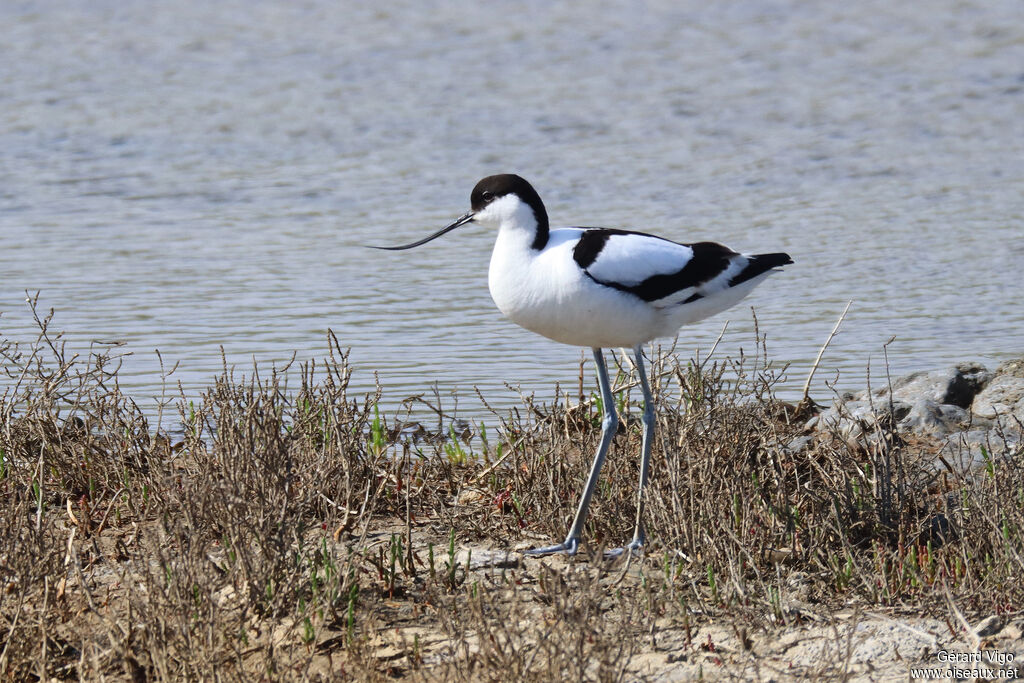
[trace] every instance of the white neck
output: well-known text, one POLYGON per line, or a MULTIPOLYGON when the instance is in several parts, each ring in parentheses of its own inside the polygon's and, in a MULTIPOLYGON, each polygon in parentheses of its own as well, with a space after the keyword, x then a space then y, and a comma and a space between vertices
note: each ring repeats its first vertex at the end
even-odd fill
POLYGON ((524 238, 527 246, 533 245, 537 239, 538 222, 533 209, 527 204, 514 195, 508 195, 494 201, 474 216, 474 221, 483 225, 498 229, 498 240, 512 240, 506 244, 506 248, 514 249, 524 238))

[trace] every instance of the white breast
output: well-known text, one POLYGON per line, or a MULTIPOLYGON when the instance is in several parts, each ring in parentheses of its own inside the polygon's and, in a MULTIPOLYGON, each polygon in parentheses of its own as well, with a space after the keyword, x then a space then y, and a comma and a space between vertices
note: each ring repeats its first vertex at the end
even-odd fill
POLYGON ((570 228, 551 231, 547 246, 540 252, 531 248, 532 234, 502 227, 499 231, 489 268, 489 289, 495 304, 504 315, 522 327, 562 343, 586 347, 629 347, 663 334, 660 312, 633 296, 595 283, 576 265, 572 251, 583 230, 570 228))

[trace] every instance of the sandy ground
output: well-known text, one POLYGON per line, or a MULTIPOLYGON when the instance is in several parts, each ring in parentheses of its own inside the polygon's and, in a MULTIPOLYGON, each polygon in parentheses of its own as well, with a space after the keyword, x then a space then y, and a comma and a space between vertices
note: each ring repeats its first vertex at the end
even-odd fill
MULTIPOLYGON (((782 599, 783 620, 770 620, 754 629, 741 615, 702 615, 695 611, 689 632, 675 617, 657 620, 650 632, 638 638, 623 670, 624 679, 651 682, 701 680, 785 681, 814 680, 884 681, 955 679, 960 680, 1004 680, 1024 677, 1024 614, 969 619, 954 608, 950 620, 925 616, 913 609, 850 604, 836 608, 801 600, 802 588, 797 580, 790 595, 782 599)), ((467 581, 497 588, 510 575, 528 591, 535 591, 535 619, 544 620, 541 575, 550 570, 560 574, 596 570, 588 561, 557 556, 534 558, 519 553, 476 547, 461 547, 457 554, 459 565, 471 564, 467 581)), ((439 630, 421 624, 387 629, 369 644, 382 663, 404 659, 415 637, 422 652, 422 672, 429 678, 431 669, 453 655, 450 640, 439 630)), ((621 562, 606 573, 609 586, 617 582, 642 580, 638 567, 621 562)))

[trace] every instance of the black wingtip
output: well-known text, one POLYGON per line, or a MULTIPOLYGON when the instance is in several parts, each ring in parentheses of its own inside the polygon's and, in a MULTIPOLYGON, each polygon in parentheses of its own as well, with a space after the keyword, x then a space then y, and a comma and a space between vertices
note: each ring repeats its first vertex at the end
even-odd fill
POLYGON ((729 283, 730 286, 734 286, 758 276, 774 268, 794 263, 790 256, 786 253, 777 253, 759 254, 748 256, 749 261, 746 267, 732 278, 729 283))
POLYGON ((760 264, 764 264, 767 268, 777 267, 785 265, 789 265, 794 263, 789 254, 782 252, 777 253, 760 254, 750 257, 751 263, 756 262, 760 264))

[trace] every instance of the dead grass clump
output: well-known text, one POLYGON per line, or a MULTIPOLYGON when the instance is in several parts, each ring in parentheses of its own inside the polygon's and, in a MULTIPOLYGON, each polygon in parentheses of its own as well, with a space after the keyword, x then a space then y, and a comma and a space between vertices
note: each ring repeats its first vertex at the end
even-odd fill
POLYGON ((62 558, 60 539, 56 538, 49 526, 36 525, 37 509, 27 494, 13 491, 18 485, 10 475, 0 478, 3 501, 0 513, 0 609, 2 632, 0 651, 0 670, 17 679, 24 679, 45 673, 46 669, 35 665, 36 660, 48 651, 60 651, 64 645, 53 635, 60 619, 53 605, 61 574, 62 558))
POLYGON ((29 302, 40 333, 27 349, 5 340, 0 344, 0 359, 6 387, 0 403, 4 428, 0 432, 0 472, 13 481, 26 482, 38 506, 69 508, 69 514, 87 528, 102 523, 111 501, 120 493, 133 486, 137 478, 146 471, 148 457, 154 446, 147 420, 138 407, 118 390, 117 377, 121 359, 116 345, 93 344, 84 360, 68 351, 62 334, 52 334, 49 329, 52 312, 43 319, 36 313, 35 302, 29 302))
POLYGON ((332 334, 329 356, 320 367, 312 363, 300 368, 300 389, 290 393, 284 370, 238 378, 227 367, 198 405, 189 404, 182 417, 185 436, 176 468, 161 488, 155 512, 160 522, 147 528, 142 542, 147 546, 126 582, 134 579, 133 597, 146 617, 146 629, 132 634, 141 643, 139 662, 148 671, 203 678, 215 672, 263 670, 302 675, 313 665, 318 631, 342 621, 346 605, 358 591, 362 552, 347 544, 364 539, 372 515, 395 511, 395 497, 382 495, 396 480, 397 464, 372 436, 374 396, 355 402, 346 397, 350 372, 346 356, 332 334))
POLYGON ((228 369, 198 403, 181 400, 183 438, 175 445, 165 431, 150 432, 144 415, 117 387, 117 365, 104 347, 82 359, 67 352, 62 336, 49 333, 50 316, 36 318, 41 333, 27 348, 5 341, 0 348, 9 385, 0 402, 0 491, 3 495, 3 536, 0 540, 0 627, 3 631, 0 674, 84 675, 123 670, 132 676, 207 678, 283 665, 300 672, 314 659, 308 649, 321 625, 339 618, 359 577, 355 565, 363 556, 353 545, 365 535, 371 516, 397 507, 397 497, 382 495, 395 481, 399 466, 372 435, 371 396, 357 402, 347 399, 348 360, 333 337, 325 364, 302 367, 300 391, 289 392, 282 372, 236 379, 228 369))

